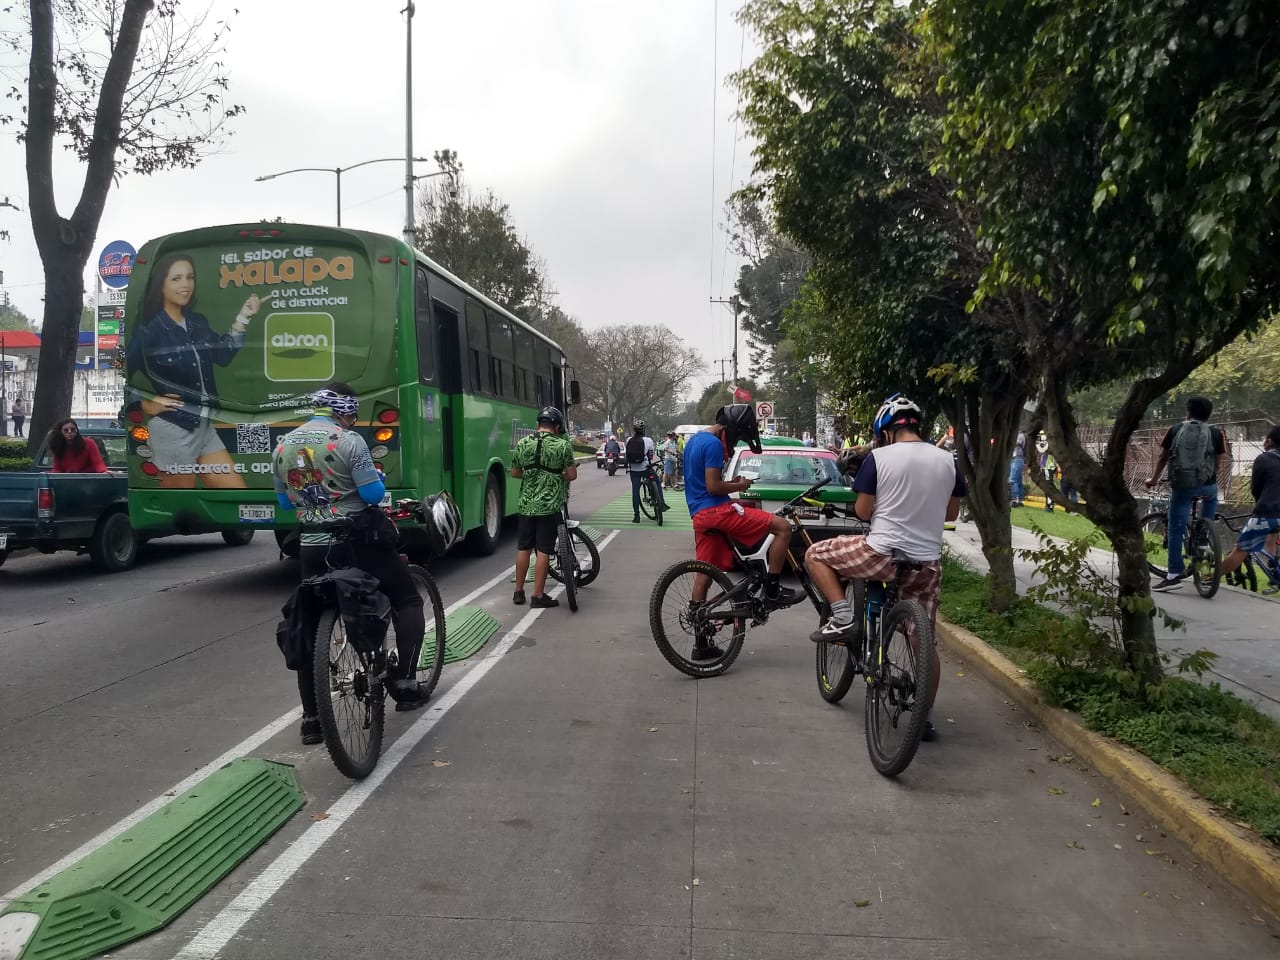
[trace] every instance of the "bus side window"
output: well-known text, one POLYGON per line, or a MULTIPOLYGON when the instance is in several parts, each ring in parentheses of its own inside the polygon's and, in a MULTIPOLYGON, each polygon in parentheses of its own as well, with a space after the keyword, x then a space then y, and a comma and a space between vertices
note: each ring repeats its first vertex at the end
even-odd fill
POLYGON ((514 378, 507 372, 511 369, 514 350, 512 325, 508 319, 496 311, 487 310, 489 339, 491 356, 490 377, 492 391, 495 395, 514 399, 514 378))
POLYGON ((488 371, 489 362, 488 332, 483 306, 477 301, 468 298, 466 305, 466 317, 468 341, 468 366, 470 378, 470 391, 477 393, 485 392, 486 388, 483 378, 488 371))
POLYGON ((442 390, 451 394, 461 392, 464 380, 463 371, 460 365, 461 354, 459 339, 459 318, 456 312, 439 301, 433 301, 433 307, 441 360, 439 367, 439 383, 442 390))
POLYGON ((431 319, 431 302, 428 289, 427 271, 419 265, 416 271, 415 294, 415 319, 419 372, 420 382, 431 382, 435 380, 435 371, 434 340, 431 319))
POLYGON ((534 367, 534 351, 532 334, 526 330, 517 328, 515 332, 515 371, 517 399, 529 402, 534 399, 530 394, 530 372, 534 367))

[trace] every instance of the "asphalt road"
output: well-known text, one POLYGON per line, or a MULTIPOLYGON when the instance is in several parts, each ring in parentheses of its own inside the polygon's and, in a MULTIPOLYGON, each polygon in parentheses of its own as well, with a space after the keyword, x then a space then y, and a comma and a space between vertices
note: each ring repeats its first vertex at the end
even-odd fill
MULTIPOLYGON (((627 524, 606 534, 600 580, 582 593, 580 613, 511 606, 511 535, 493 558, 450 557, 434 566, 447 605, 472 593, 504 626, 479 657, 447 668, 432 706, 417 714, 388 714, 388 748, 373 778, 357 786, 336 773, 323 749, 298 743, 294 683, 274 646, 274 624, 297 571, 266 541, 232 549, 216 538, 153 543, 136 571, 101 578, 77 557, 14 557, 0 572, 0 887, 10 898, 46 870, 219 759, 242 751, 295 764, 308 804, 283 829, 167 930, 112 952, 121 958, 446 957, 843 958, 1202 958, 1274 955, 1279 941, 1254 910, 1121 801, 1104 781, 1076 764, 982 680, 946 661, 938 707, 941 735, 896 782, 878 777, 867 761, 858 688, 837 708, 816 695, 808 607, 781 614, 749 635, 744 655, 726 676, 698 682, 671 671, 653 646, 647 622, 648 591, 664 566, 692 551, 689 533, 627 524)), ((575 490, 574 511, 582 517, 630 489, 587 465, 575 490)))

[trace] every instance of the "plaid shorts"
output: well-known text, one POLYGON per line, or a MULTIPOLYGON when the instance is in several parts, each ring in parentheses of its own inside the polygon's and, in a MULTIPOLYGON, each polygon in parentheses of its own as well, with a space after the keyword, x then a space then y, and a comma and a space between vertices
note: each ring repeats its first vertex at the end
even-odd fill
MULTIPOLYGON (((892 581, 897 574, 891 557, 878 553, 867 544, 865 536, 839 536, 816 543, 807 550, 805 560, 818 560, 829 566, 844 578, 853 579, 892 581)), ((905 571, 899 594, 901 599, 914 600, 920 604, 931 625, 936 628, 936 618, 939 602, 941 575, 940 561, 926 561, 919 571, 905 571)))

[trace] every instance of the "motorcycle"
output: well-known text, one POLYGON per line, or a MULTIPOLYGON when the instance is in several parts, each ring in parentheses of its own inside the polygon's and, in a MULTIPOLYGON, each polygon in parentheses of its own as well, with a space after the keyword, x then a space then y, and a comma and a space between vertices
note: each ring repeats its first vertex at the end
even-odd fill
POLYGON ((616 472, 616 456, 606 454, 605 461, 607 471, 609 476, 614 476, 616 472))

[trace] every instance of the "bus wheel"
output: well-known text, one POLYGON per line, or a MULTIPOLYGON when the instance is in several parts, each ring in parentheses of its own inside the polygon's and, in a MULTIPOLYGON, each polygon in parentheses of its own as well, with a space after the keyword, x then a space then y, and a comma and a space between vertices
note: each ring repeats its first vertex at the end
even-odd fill
POLYGON ((221 536, 225 543, 231 546, 243 546, 247 545, 252 541, 255 531, 251 528, 238 528, 233 530, 226 530, 222 531, 221 536))
POLYGON ((469 552, 476 555, 491 555, 496 550, 501 529, 502 515, 502 502, 498 478, 491 472, 487 479, 484 493, 482 525, 468 533, 466 543, 469 552))
POLYGON ((299 533, 297 529, 274 530, 274 536, 281 553, 288 558, 295 559, 299 557, 301 546, 299 533))

